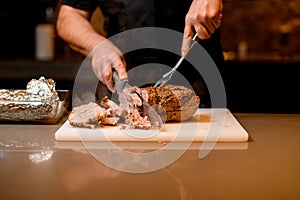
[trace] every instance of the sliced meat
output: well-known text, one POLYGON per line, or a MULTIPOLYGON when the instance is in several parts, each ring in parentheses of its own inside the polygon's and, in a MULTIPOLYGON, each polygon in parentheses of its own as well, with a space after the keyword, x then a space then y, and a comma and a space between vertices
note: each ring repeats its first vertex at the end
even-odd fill
POLYGON ((91 102, 87 104, 76 107, 75 106, 69 116, 69 122, 72 126, 95 128, 98 124, 109 125, 117 125, 120 118, 115 116, 118 116, 124 119, 126 124, 131 128, 151 129, 155 127, 155 125, 151 124, 149 113, 149 105, 153 107, 161 117, 163 121, 184 121, 190 119, 194 114, 198 108, 200 103, 200 98, 196 96, 193 90, 183 86, 169 85, 161 87, 145 87, 147 88, 129 87, 127 93, 129 96, 126 101, 122 102, 126 104, 126 109, 118 105, 106 97, 103 98, 101 104, 104 108, 100 107, 98 104, 91 102))
POLYGON ((73 108, 70 114, 68 119, 70 124, 74 126, 81 127, 95 128, 95 127, 99 122, 100 119, 106 116, 106 111, 97 104, 92 102, 90 102, 90 103, 79 106, 73 108))
POLYGON ((145 106, 145 102, 154 108, 159 115, 163 121, 185 121, 189 119, 194 115, 198 108, 200 104, 200 98, 196 96, 193 90, 188 88, 184 86, 171 85, 167 85, 162 87, 153 87, 139 88, 135 86, 128 88, 130 97, 130 102, 128 102, 128 107, 129 107, 125 122, 132 128, 136 128, 149 129, 154 128, 155 125, 151 123, 148 110, 149 108, 145 106))
POLYGON ((152 126, 150 121, 148 117, 149 116, 143 116, 139 109, 132 109, 131 113, 130 111, 129 113, 126 120, 126 123, 132 128, 150 129, 152 126))
POLYGON ((117 115, 118 116, 125 117, 127 115, 127 111, 120 107, 119 105, 112 101, 106 96, 101 100, 101 106, 102 106, 108 110, 111 111, 111 116, 117 115))
POLYGON ((101 107, 98 104, 91 102, 90 103, 75 107, 73 109, 68 118, 70 124, 77 127, 85 127, 94 129, 98 124, 107 125, 117 125, 119 118, 114 116, 114 112, 111 108, 105 109, 101 107))
POLYGON ((105 117, 101 119, 101 124, 106 125, 114 126, 117 125, 120 118, 116 117, 105 117))
POLYGON ((144 107, 145 105, 143 104, 144 98, 143 100, 140 94, 140 88, 133 86, 135 87, 128 88, 129 99, 128 106, 128 113, 125 120, 126 124, 128 124, 130 128, 136 128, 147 129, 151 129, 152 127, 151 122, 146 112, 144 112, 144 107))

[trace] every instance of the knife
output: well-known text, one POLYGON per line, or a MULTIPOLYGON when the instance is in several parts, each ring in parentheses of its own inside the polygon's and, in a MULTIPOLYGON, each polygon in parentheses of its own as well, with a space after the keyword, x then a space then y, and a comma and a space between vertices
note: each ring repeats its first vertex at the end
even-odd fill
POLYGON ((119 96, 119 99, 120 107, 127 111, 128 111, 129 107, 130 97, 130 91, 124 88, 129 88, 130 86, 128 82, 128 79, 121 80, 119 77, 117 72, 115 70, 113 73, 113 78, 115 86, 116 91, 119 96))

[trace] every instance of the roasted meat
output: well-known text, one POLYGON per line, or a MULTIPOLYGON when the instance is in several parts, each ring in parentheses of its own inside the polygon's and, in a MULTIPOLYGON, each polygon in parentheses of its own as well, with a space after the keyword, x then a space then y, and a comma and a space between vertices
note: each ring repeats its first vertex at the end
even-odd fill
POLYGON ((156 124, 151 122, 151 118, 149 113, 149 109, 154 108, 155 110, 164 121, 184 121, 189 119, 193 116, 200 104, 200 98, 196 96, 193 90, 183 86, 171 85, 167 85, 162 87, 152 87, 140 88, 135 86, 127 88, 128 100, 121 102, 125 99, 120 99, 120 106, 106 97, 103 98, 101 102, 101 106, 95 103, 90 102, 89 104, 74 107, 69 117, 69 121, 71 125, 93 128, 98 124, 109 125, 118 125, 119 117, 123 118, 125 123, 131 128, 136 128, 147 129, 156 128, 156 124))
MULTIPOLYGON (((165 121, 184 121, 190 119, 194 114, 198 108, 200 103, 200 97, 196 96, 193 90, 183 86, 171 85, 167 85, 162 87, 152 87, 141 88, 143 94, 147 91, 148 100, 147 98, 146 100, 152 107, 153 105, 160 116, 165 117, 165 121)), ((146 95, 143 96, 146 97, 146 95)))

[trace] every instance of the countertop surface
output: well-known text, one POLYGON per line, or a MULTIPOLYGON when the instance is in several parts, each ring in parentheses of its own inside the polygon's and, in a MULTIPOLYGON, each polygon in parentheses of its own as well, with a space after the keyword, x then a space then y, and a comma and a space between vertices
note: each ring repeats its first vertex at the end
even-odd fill
MULTIPOLYGON (((199 149, 201 144, 194 144, 172 163, 160 169, 145 173, 134 173, 122 172, 106 166, 86 150, 77 146, 58 144, 53 135, 63 122, 52 125, 38 124, 0 123, 0 189, 1 199, 173 199, 290 199, 300 199, 300 130, 300 114, 253 114, 234 113, 234 115, 250 135, 250 141, 230 148, 230 144, 219 144, 203 158, 199 158, 199 149)), ((132 148, 127 152, 138 153, 143 153, 143 145, 139 145, 137 149, 132 148)), ((104 154, 113 151, 103 148, 98 150, 104 154)), ((164 144, 154 143, 158 147, 164 144)), ((139 162, 138 158, 135 162, 139 162)))

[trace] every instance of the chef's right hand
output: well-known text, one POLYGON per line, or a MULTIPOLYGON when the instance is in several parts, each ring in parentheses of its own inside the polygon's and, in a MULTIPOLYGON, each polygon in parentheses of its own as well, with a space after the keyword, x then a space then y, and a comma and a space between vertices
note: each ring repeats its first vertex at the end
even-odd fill
POLYGON ((184 57, 188 54, 194 34, 197 33, 199 38, 203 40, 208 39, 215 31, 215 30, 221 26, 222 18, 223 4, 222 0, 193 0, 189 10, 186 15, 185 22, 184 35, 182 45, 181 52, 184 57))
POLYGON ((105 41, 101 43, 93 50, 91 54, 92 58, 92 68, 95 74, 100 81, 104 83, 111 92, 115 92, 114 84, 112 76, 114 68, 117 71, 119 76, 121 80, 125 79, 128 77, 126 71, 126 64, 123 56, 121 52, 113 43, 108 40, 105 40, 105 41))

